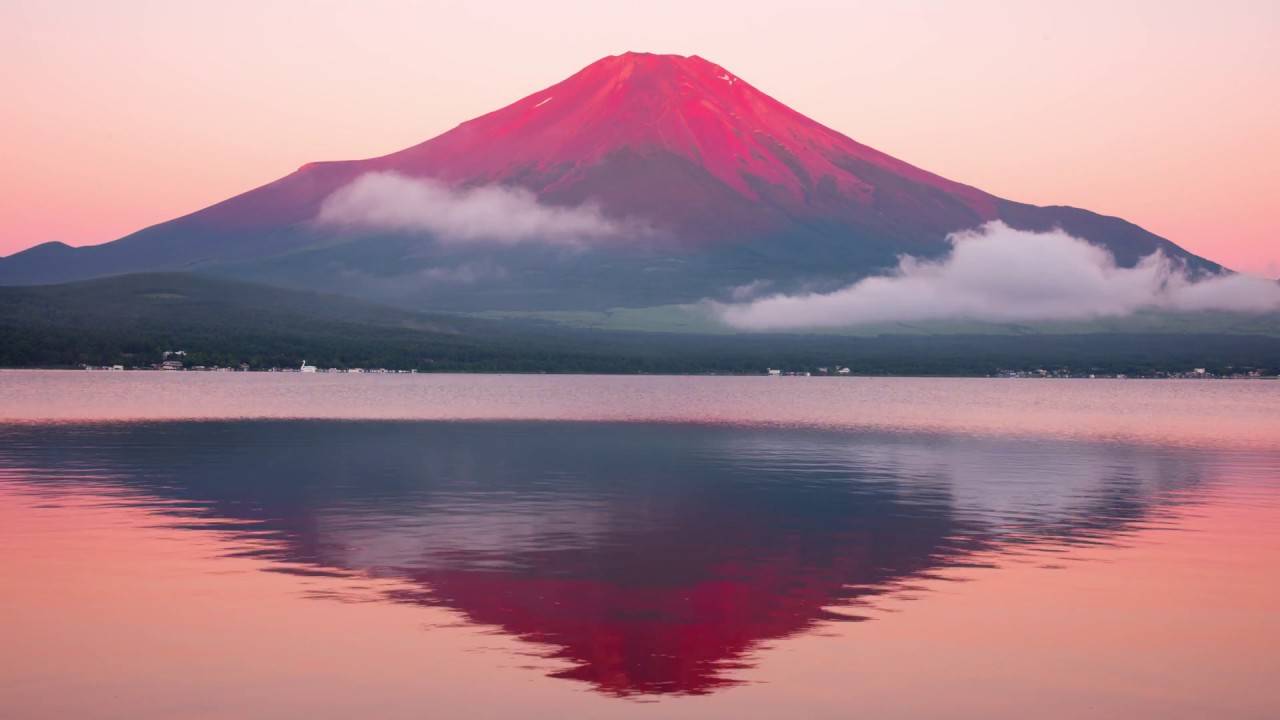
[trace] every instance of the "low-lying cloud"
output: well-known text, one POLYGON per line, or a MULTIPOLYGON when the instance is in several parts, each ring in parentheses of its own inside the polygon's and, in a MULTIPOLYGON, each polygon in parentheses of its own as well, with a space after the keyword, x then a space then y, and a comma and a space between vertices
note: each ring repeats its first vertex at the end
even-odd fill
POLYGON ((529 242, 563 245, 578 245, 640 231, 634 224, 618 222, 608 218, 594 205, 567 207, 548 205, 540 202, 533 193, 523 189, 495 185, 457 189, 431 178, 413 178, 392 172, 372 172, 363 175, 331 194, 322 205, 316 221, 323 224, 380 230, 427 232, 444 242, 467 243, 473 242, 510 245, 529 242))
POLYGON ((744 303, 717 305, 719 318, 738 329, 758 331, 849 326, 878 323, 935 320, 1029 321, 1082 319, 1126 315, 1145 309, 1188 311, 1213 310, 1257 312, 1280 310, 1280 283, 1244 275, 1228 274, 1192 279, 1182 264, 1158 252, 1144 258, 1133 268, 1118 267, 1111 252, 1060 231, 1040 233, 1016 230, 996 220, 976 229, 951 235, 952 252, 937 262, 903 256, 894 273, 864 279, 835 292, 791 295, 772 295, 744 303))

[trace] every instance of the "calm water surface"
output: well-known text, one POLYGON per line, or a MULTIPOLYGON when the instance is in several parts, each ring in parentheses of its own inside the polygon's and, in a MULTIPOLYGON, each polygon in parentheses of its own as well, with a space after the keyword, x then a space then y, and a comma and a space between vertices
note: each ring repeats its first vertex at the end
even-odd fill
POLYGON ((256 374, 0 372, 0 718, 486 717, 1275 718, 1280 712, 1280 382, 919 380, 522 376, 317 376, 256 374))

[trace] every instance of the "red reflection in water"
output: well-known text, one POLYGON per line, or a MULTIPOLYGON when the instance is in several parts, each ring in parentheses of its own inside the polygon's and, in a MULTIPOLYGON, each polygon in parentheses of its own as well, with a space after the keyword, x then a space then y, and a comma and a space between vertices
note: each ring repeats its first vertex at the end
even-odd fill
POLYGON ((1029 542, 1104 542, 1196 480, 1194 464, 1181 455, 1100 445, 1046 446, 1021 455, 1013 444, 967 439, 961 450, 947 449, 938 439, 670 426, 541 424, 279 423, 207 423, 23 430, 10 434, 9 459, 35 474, 72 484, 84 467, 139 496, 139 503, 229 535, 249 554, 304 572, 335 572, 406 580, 417 587, 392 590, 388 599, 456 610, 469 621, 542 646, 570 666, 554 673, 613 696, 705 694, 734 682, 733 673, 753 665, 753 653, 771 640, 794 637, 825 622, 857 619, 846 608, 923 575, 966 562, 972 553, 1029 542), (960 484, 976 470, 997 481, 1012 457, 1013 474, 976 492, 960 484), (1036 477, 1067 462, 1075 463, 1073 484, 1039 482, 1036 477), (995 488, 1028 477, 1031 501, 993 494, 995 488))
POLYGON ((600 580, 515 576, 492 572, 445 571, 415 574, 412 578, 428 589, 419 594, 400 592, 392 595, 398 599, 454 608, 475 623, 494 626, 526 641, 554 646, 552 657, 568 661, 573 666, 552 676, 586 682, 603 692, 619 696, 641 694, 703 694, 734 682, 725 673, 750 666, 747 655, 764 641, 795 635, 822 621, 845 621, 862 619, 825 609, 844 600, 841 581, 833 577, 798 577, 786 558, 775 558, 726 573, 740 579, 707 580, 687 585, 657 587, 627 586, 600 580))

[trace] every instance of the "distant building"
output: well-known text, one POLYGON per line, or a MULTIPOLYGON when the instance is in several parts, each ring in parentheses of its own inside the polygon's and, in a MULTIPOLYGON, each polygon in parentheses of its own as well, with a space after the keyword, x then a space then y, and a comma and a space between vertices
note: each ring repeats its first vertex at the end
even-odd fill
POLYGON ((301 365, 299 371, 303 373, 313 373, 317 372, 317 366, 311 365, 306 364, 304 359, 301 365))
POLYGON ((780 376, 783 372, 779 369, 767 368, 767 375, 772 376, 780 376))
POLYGON ((847 375, 851 374, 851 369, 847 367, 839 367, 836 372, 840 375, 847 375))
POLYGON ((178 360, 166 360, 161 363, 160 370, 171 371, 183 370, 183 363, 178 360))

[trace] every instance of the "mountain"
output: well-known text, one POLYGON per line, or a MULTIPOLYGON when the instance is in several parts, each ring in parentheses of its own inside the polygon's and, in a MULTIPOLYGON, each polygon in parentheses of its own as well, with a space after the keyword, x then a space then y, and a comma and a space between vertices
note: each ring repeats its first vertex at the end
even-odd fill
POLYGON ((102 245, 77 249, 51 242, 0 260, 0 284, 21 285, 62 282, 130 272, 186 270, 348 295, 415 309, 488 310, 593 310, 649 307, 731 296, 735 288, 767 282, 772 290, 833 288, 892 266, 901 253, 933 258, 948 252, 947 234, 996 219, 1020 229, 1044 230, 1057 227, 1109 249, 1124 267, 1159 249, 1198 272, 1217 272, 1222 268, 1126 221, 1070 207, 1040 207, 1009 201, 897 160, 795 112, 723 67, 698 57, 628 53, 602 59, 557 84, 401 152, 366 160, 310 163, 282 179, 188 215, 102 245), (389 185, 386 197, 363 197, 355 222, 324 222, 326 208, 372 176, 389 185), (484 227, 508 221, 520 238, 486 238, 484 227), (557 238, 564 220, 597 237, 557 238))

